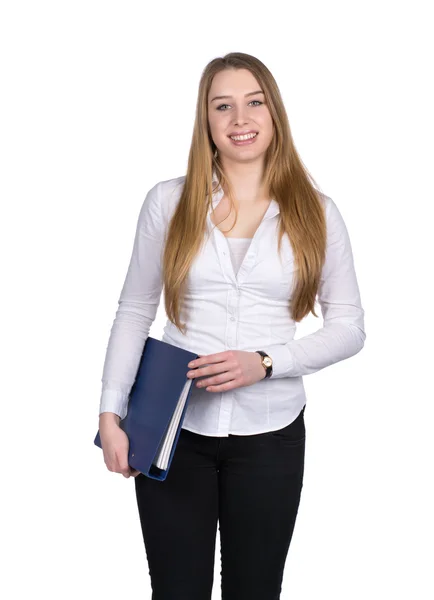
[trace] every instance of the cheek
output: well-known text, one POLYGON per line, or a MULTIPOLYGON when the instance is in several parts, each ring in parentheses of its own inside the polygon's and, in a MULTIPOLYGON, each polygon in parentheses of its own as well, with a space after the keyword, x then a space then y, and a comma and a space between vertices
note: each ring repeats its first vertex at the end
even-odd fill
POLYGON ((221 119, 218 118, 218 115, 211 111, 208 116, 208 122, 210 129, 212 132, 216 132, 220 129, 220 125, 221 119))
POLYGON ((208 121, 209 128, 211 135, 214 139, 215 136, 215 133, 216 129, 214 120, 211 118, 209 118, 208 121))
POLYGON ((273 122, 269 113, 267 113, 263 118, 261 122, 261 128, 263 132, 265 137, 269 140, 273 137, 273 122))
POLYGON ((226 115, 221 112, 215 110, 208 113, 208 121, 210 125, 210 127, 217 130, 222 129, 226 124, 227 119, 226 115))
POLYGON ((221 144, 221 142, 227 140, 226 132, 228 125, 223 118, 219 118, 221 119, 215 118, 210 118, 209 121, 209 126, 212 138, 216 142, 221 144))

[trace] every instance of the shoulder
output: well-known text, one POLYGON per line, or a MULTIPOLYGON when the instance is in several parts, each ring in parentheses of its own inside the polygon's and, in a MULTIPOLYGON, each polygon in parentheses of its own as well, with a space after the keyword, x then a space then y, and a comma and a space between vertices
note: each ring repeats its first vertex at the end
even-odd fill
POLYGON ((164 234, 172 207, 176 198, 179 198, 185 176, 156 182, 147 192, 141 206, 138 219, 138 228, 147 235, 156 238, 160 238, 164 234))
POLYGON ((327 235, 327 241, 328 245, 339 243, 349 243, 349 234, 345 220, 335 201, 330 196, 318 191, 320 199, 325 211, 327 235))
POLYGON ((143 201, 141 212, 143 216, 151 214, 160 219, 166 220, 173 206, 179 198, 182 190, 185 179, 186 175, 166 180, 158 181, 150 188, 148 190, 143 201))
POLYGON ((348 229, 345 218, 337 204, 332 198, 321 192, 321 200, 325 208, 327 235, 327 242, 328 246, 346 246, 351 248, 351 243, 348 229))
POLYGON ((156 209, 157 207, 165 222, 167 223, 173 213, 182 191, 186 177, 185 175, 157 182, 151 189, 149 193, 152 193, 153 199, 152 203, 156 209))
POLYGON ((186 177, 185 175, 177 177, 160 181, 156 184, 164 195, 171 194, 178 190, 181 191, 185 181, 186 177))
POLYGON ((318 190, 317 189, 317 193, 320 201, 325 211, 325 215, 327 220, 328 220, 331 211, 335 205, 333 201, 329 196, 322 192, 318 190))
POLYGON ((329 232, 336 229, 339 230, 346 230, 346 225, 343 216, 335 201, 329 196, 328 196, 322 192, 318 192, 320 199, 325 211, 326 223, 329 232))

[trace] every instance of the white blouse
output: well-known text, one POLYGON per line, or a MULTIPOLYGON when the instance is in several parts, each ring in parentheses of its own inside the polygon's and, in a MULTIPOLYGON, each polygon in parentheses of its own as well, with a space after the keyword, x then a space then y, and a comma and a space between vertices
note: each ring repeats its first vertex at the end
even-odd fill
MULTIPOLYGON (((307 401, 302 377, 355 355, 363 348, 365 339, 364 316, 348 232, 342 216, 333 200, 324 194, 319 194, 326 210, 327 236, 327 251, 317 296, 323 319, 323 326, 313 333, 295 340, 296 324, 291 318, 289 305, 296 268, 290 242, 286 234, 282 240, 282 261, 277 251, 279 204, 272 200, 252 239, 226 237, 211 221, 210 210, 207 216, 207 237, 201 250, 194 260, 187 278, 187 290, 180 308, 180 321, 187 324, 186 335, 182 333, 167 319, 161 340, 203 356, 231 349, 250 351, 263 350, 273 358, 273 375, 252 385, 216 393, 197 388, 193 379, 189 401, 182 428, 208 436, 253 435, 283 428, 296 418, 307 401)), ((128 396, 134 381, 144 346, 159 305, 162 289, 161 263, 166 229, 178 202, 185 176, 156 183, 148 192, 140 210, 131 257, 108 342, 102 376, 102 389, 99 412, 113 412, 124 418, 127 412, 128 396)), ((220 187, 212 196, 214 209, 224 194, 220 187)))

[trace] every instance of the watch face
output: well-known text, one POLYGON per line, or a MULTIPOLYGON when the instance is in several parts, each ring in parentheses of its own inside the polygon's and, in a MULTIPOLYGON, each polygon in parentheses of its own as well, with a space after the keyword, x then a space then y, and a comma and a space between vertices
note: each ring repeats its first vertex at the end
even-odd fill
POLYGON ((268 357, 264 357, 264 364, 268 367, 272 365, 272 362, 270 358, 268 357))

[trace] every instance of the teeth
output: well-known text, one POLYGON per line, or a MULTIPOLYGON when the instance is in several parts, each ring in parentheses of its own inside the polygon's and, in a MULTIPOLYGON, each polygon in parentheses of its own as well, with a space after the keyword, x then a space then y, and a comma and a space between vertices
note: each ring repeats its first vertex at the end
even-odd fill
POLYGON ((249 133, 251 134, 247 134, 239 136, 230 136, 232 140, 240 141, 250 139, 256 136, 258 134, 254 133, 249 133))

